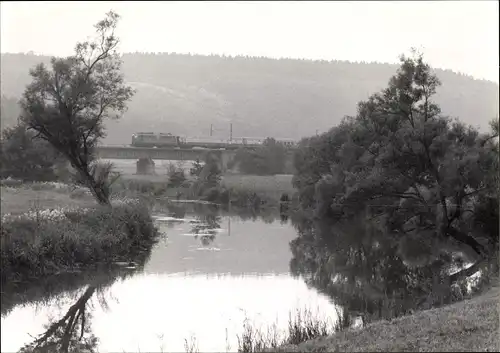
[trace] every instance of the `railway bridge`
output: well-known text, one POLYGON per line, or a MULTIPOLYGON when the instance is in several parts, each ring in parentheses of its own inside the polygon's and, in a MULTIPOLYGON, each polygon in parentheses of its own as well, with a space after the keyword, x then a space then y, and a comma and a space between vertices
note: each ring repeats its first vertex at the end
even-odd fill
MULTIPOLYGON (((223 172, 227 171, 228 165, 233 159, 237 150, 219 149, 197 148, 189 149, 176 147, 166 148, 168 147, 158 148, 106 145, 101 145, 96 148, 96 154, 98 158, 105 159, 132 159, 136 160, 145 159, 155 159, 177 161, 193 161, 197 159, 202 160, 208 152, 217 157, 220 163, 220 167, 223 172)), ((292 153, 289 153, 287 157, 288 162, 291 166, 292 160, 292 153)), ((137 173, 141 172, 137 169, 137 173)))
POLYGON ((234 157, 236 151, 228 150, 200 149, 165 148, 134 147, 128 146, 110 146, 103 145, 96 148, 96 154, 98 158, 107 159, 133 159, 137 160, 142 159, 155 159, 177 161, 193 161, 197 159, 202 160, 206 154, 208 152, 217 157, 220 163, 220 166, 223 171, 227 170, 227 165, 234 157))

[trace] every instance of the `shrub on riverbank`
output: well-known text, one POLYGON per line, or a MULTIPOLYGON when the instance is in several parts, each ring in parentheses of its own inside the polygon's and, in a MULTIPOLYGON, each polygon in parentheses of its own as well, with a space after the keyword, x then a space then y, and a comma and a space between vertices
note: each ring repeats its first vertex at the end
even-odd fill
POLYGON ((1 256, 2 270, 1 278, 2 282, 15 279, 20 280, 31 278, 36 278, 78 268, 111 262, 127 258, 131 251, 136 251, 141 249, 143 245, 152 243, 156 238, 157 232, 147 207, 136 201, 116 202, 113 208, 102 206, 89 209, 63 209, 35 211, 21 215, 3 215, 2 220, 1 236, 2 246, 0 252, 1 256))

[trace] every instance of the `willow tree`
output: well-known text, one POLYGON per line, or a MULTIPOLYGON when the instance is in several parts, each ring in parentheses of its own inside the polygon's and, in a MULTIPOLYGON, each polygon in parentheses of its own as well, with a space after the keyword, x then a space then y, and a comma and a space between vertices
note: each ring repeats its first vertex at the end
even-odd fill
POLYGON ((121 69, 122 60, 116 50, 120 40, 114 34, 120 16, 111 11, 95 25, 96 35, 92 40, 76 43, 74 55, 64 58, 52 58, 50 68, 41 63, 29 72, 33 80, 26 88, 21 101, 23 113, 21 118, 28 128, 36 131, 38 137, 47 141, 67 158, 79 175, 79 180, 89 188, 99 203, 109 205, 109 178, 110 168, 99 168, 95 162, 94 151, 99 140, 105 136, 104 122, 108 119, 118 119, 126 110, 126 104, 134 94, 133 90, 125 84, 121 69))

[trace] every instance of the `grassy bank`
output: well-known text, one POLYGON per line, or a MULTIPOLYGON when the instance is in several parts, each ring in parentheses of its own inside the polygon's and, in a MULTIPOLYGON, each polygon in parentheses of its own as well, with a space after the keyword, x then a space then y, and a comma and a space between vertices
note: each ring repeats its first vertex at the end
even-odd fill
POLYGON ((278 348, 272 348, 267 351, 286 352, 343 352, 424 351, 499 351, 499 311, 500 289, 497 277, 491 287, 483 293, 470 299, 446 306, 421 312, 389 321, 379 321, 368 325, 361 330, 350 329, 328 336, 318 338, 298 344, 284 345, 278 348))
POLYGON ((83 197, 79 199, 71 198, 70 194, 53 190, 35 190, 25 187, 2 187, 2 219, 0 256, 2 265, 1 283, 8 281, 22 281, 87 267, 129 259, 132 250, 138 251, 156 240, 157 232, 147 207, 136 201, 115 201, 113 209, 100 206, 82 207, 92 202, 83 197), (30 202, 34 195, 46 194, 47 198, 42 197, 35 208, 30 202), (46 208, 57 204, 58 207, 46 208))
MULTIPOLYGON (((317 314, 312 316, 310 311, 291 313, 287 330, 279 332, 273 326, 264 331, 245 321, 242 336, 238 338, 238 352, 316 352, 387 351, 498 351, 499 345, 500 284, 497 264, 490 262, 484 264, 477 276, 470 278, 467 292, 457 297, 430 309, 418 311, 414 314, 366 323, 364 327, 362 317, 354 318, 337 309, 337 317, 341 319, 333 322, 317 314)), ((441 296, 438 292, 432 296, 441 296)))

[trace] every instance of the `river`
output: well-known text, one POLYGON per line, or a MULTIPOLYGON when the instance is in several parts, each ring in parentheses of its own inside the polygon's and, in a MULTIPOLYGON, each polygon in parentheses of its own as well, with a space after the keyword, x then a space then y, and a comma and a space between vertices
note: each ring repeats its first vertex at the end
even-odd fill
POLYGON ((474 285, 468 280, 453 284, 446 281, 450 274, 471 265, 475 259, 466 251, 446 242, 428 243, 392 236, 379 229, 370 228, 363 219, 345 222, 309 219, 300 214, 294 214, 292 223, 287 216, 271 210, 257 215, 249 210, 225 211, 210 205, 182 203, 156 204, 153 209, 154 219, 162 235, 154 247, 138 251, 130 262, 118 263, 112 268, 60 275, 29 284, 10 284, 2 289, 1 351, 15 352, 34 337, 49 331, 46 326, 65 318, 65 323, 53 331, 56 340, 63 336, 65 327, 69 327, 74 340, 83 343, 77 350, 82 352, 85 347, 97 348, 101 352, 139 351, 160 352, 202 351, 207 352, 236 351, 246 324, 264 333, 286 331, 290 314, 296 317, 297 312, 310 311, 314 319, 337 323, 337 311, 342 314, 342 327, 384 319, 388 319, 463 299, 463 295, 472 292, 474 285), (83 316, 83 331, 67 323, 77 322, 83 316), (76 340, 81 334, 84 340, 76 340))
MULTIPOLYGON (((221 215, 214 211, 200 212, 186 206, 178 206, 168 212, 155 212, 154 217, 161 232, 165 234, 152 250, 149 257, 140 270, 130 272, 127 277, 120 277, 101 288, 98 294, 90 297, 90 330, 98 340, 97 349, 102 352, 141 351, 185 351, 186 340, 190 345, 195 340, 198 351, 236 351, 238 346, 237 338, 242 332, 245 319, 265 329, 275 324, 278 329, 286 329, 290 312, 307 309, 323 317, 336 318, 336 309, 331 299, 306 285, 304 279, 290 274, 291 249, 290 242, 297 237, 297 232, 290 222, 271 215, 246 219, 232 215, 221 215)), ((2 310, 1 327, 1 351, 14 352, 46 330, 43 325, 60 318, 85 290, 86 280, 58 293, 42 284, 37 289, 40 293, 36 302, 20 300, 7 311, 2 310)))

